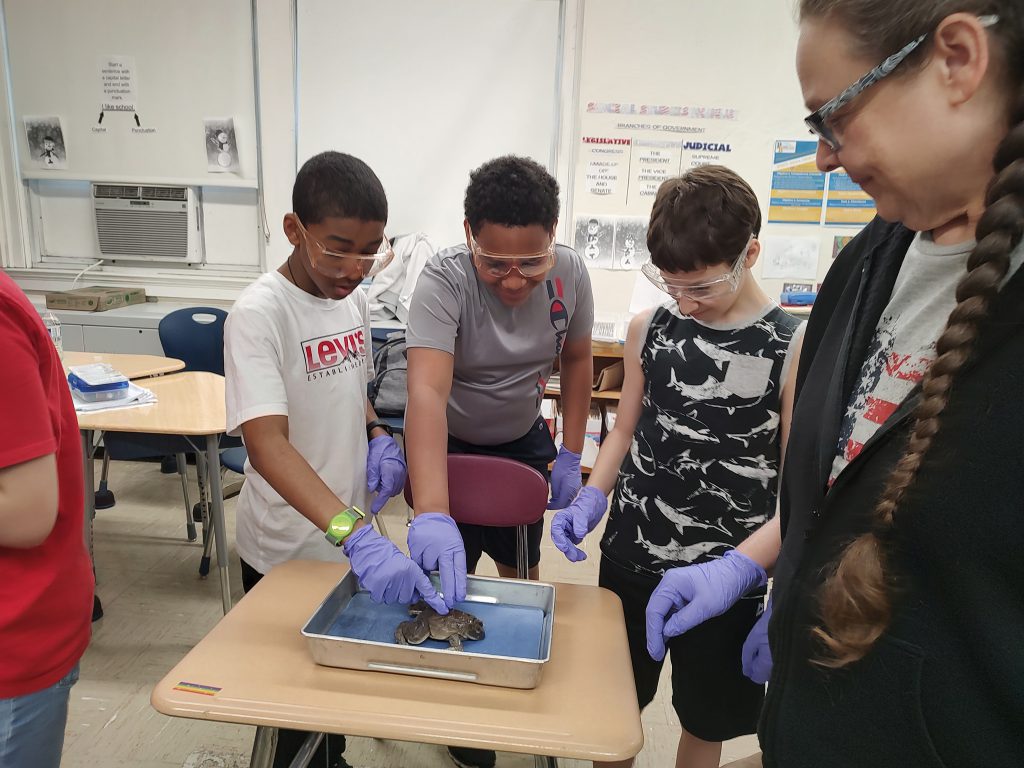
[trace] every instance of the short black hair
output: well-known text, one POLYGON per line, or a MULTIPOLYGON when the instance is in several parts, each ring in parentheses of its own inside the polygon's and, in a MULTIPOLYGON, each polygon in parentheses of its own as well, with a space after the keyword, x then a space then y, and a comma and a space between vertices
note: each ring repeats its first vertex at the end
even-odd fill
POLYGON ((693 168, 679 177, 669 179, 662 183, 656 195, 648 228, 647 241, 652 263, 660 269, 672 272, 691 271, 720 264, 733 265, 751 236, 758 237, 762 222, 761 211, 755 194, 748 184, 732 170, 720 165, 707 165, 693 168))
POLYGON ((292 209, 304 225, 316 224, 329 217, 354 218, 364 221, 376 221, 387 222, 388 214, 387 198, 379 178, 366 163, 350 155, 328 150, 312 157, 303 164, 295 179, 292 195, 292 209))
POLYGON ((556 224, 559 213, 559 189, 557 180, 542 166, 530 158, 508 155, 488 161, 471 172, 464 203, 465 216, 474 235, 485 222, 505 226, 528 226, 538 224, 549 230, 556 224))

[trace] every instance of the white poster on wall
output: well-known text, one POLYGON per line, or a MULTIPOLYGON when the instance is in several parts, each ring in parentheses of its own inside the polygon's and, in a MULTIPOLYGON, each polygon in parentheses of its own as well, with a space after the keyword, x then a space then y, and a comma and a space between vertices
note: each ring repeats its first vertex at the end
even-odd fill
POLYGON ((762 266, 762 278, 769 279, 816 280, 818 272, 819 243, 817 238, 808 237, 765 236, 760 238, 761 248, 760 262, 762 266))
POLYGON ((101 58, 99 62, 100 86, 100 112, 137 112, 137 93, 136 64, 134 56, 118 55, 109 55, 101 58))

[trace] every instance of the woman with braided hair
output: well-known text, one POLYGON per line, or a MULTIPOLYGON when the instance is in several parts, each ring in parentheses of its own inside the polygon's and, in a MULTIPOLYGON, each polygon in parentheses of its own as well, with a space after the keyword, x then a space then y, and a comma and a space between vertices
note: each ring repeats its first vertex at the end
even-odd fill
POLYGON ((1024 760, 1024 355, 1024 4, 1019 0, 801 0, 797 68, 812 130, 819 137, 818 166, 825 171, 842 167, 876 200, 879 216, 841 253, 822 286, 806 329, 797 373, 796 398, 782 481, 780 515, 721 561, 668 571, 648 607, 649 648, 721 612, 774 571, 774 615, 756 625, 744 648, 743 668, 754 678, 771 677, 759 732, 765 766, 785 768, 1019 766, 1024 760))

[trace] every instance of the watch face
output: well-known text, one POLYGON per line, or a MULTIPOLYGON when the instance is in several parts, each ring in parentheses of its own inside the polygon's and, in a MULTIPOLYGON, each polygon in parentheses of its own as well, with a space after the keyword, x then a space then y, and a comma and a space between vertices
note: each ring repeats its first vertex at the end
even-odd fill
POLYGON ((329 526, 328 533, 333 536, 339 538, 347 536, 351 532, 354 522, 349 515, 340 515, 331 520, 329 526))

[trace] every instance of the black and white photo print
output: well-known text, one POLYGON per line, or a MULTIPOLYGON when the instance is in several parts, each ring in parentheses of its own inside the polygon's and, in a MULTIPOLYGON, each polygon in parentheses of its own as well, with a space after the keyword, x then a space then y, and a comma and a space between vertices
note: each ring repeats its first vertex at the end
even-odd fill
POLYGON ((31 162, 34 167, 52 170, 67 169, 67 157, 60 117, 25 117, 24 121, 31 162))
POLYGON ((208 172, 219 173, 237 173, 239 169, 239 158, 233 122, 233 118, 208 118, 204 122, 208 172))

